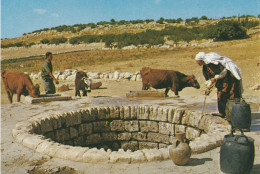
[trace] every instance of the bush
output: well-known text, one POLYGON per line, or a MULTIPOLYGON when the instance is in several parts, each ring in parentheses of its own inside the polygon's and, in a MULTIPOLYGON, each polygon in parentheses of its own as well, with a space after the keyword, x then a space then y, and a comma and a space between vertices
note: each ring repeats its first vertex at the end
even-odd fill
POLYGON ((47 39, 42 39, 40 42, 40 43, 45 44, 49 44, 51 42, 47 39))
POLYGON ((67 42, 67 38, 53 38, 50 42, 50 44, 54 44, 57 45, 62 43, 66 43, 67 42))
POLYGON ((215 25, 213 25, 209 26, 205 34, 206 38, 210 38, 215 40, 218 41, 223 41, 237 39, 242 39, 247 37, 246 33, 246 29, 244 29, 238 22, 231 20, 227 20, 229 21, 221 21, 215 25))

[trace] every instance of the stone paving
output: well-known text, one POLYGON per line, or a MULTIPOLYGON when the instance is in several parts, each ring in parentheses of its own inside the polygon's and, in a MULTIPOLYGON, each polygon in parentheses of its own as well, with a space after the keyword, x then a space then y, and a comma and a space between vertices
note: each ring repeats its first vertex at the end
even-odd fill
MULTIPOLYGON (((87 97, 89 98, 75 99, 64 102, 62 101, 57 101, 49 103, 33 104, 15 103, 11 105, 2 105, 1 108, 2 113, 1 118, 2 127, 1 129, 2 169, 1 168, 2 173, 17 173, 21 174, 36 171, 44 170, 47 173, 58 173, 64 167, 71 168, 70 173, 107 173, 161 173, 206 173, 220 173, 219 153, 220 149, 219 147, 204 153, 198 154, 193 154, 187 165, 183 166, 175 166, 171 160, 156 161, 139 163, 123 162, 113 163, 109 162, 93 163, 88 163, 78 162, 56 158, 40 153, 34 151, 17 142, 12 136, 12 129, 14 129, 16 124, 35 117, 43 113, 48 114, 52 114, 58 112, 66 112, 94 106, 115 106, 136 105, 147 104, 155 106, 174 106, 178 105, 180 108, 201 111, 201 103, 203 103, 203 97, 199 98, 187 98, 183 97, 175 99, 176 98, 170 98, 162 100, 129 100, 124 97, 87 97)), ((259 125, 260 115, 259 108, 254 108, 252 111, 253 122, 252 123, 252 131, 244 134, 255 139, 255 160, 252 172, 250 173, 260 173, 260 134, 259 125)), ((215 112, 215 99, 209 99, 204 112, 215 112)))

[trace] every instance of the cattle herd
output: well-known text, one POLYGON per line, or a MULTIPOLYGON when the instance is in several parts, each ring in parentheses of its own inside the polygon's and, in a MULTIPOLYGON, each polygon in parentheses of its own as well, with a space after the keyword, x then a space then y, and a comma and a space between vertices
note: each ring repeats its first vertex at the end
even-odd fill
MULTIPOLYGON (((157 89, 165 89, 165 97, 171 89, 177 97, 179 95, 179 91, 186 87, 193 87, 199 90, 200 86, 194 75, 186 75, 180 72, 172 70, 153 69, 149 67, 145 67, 140 70, 142 81, 142 90, 147 90, 151 87, 157 89)), ((17 101, 20 102, 20 96, 22 95, 26 96, 29 95, 32 97, 36 98, 40 96, 39 84, 33 85, 32 81, 28 75, 23 73, 12 72, 4 70, 1 73, 1 77, 6 91, 8 96, 9 102, 12 103, 13 94, 17 94, 17 101)), ((87 92, 91 92, 91 87, 93 90, 95 85, 91 84, 91 80, 84 71, 80 71, 76 73, 75 84, 75 96, 81 97, 80 90, 83 96, 87 96, 87 92)), ((95 84, 100 86, 102 84, 95 84)))

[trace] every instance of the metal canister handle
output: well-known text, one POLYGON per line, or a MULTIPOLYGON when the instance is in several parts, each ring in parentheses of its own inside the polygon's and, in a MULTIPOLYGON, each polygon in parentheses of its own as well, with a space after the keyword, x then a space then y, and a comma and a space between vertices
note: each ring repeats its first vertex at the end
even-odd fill
MULTIPOLYGON (((244 135, 244 133, 242 129, 237 129, 240 130, 241 134, 242 135, 236 136, 235 140, 236 142, 239 138, 243 137, 246 138, 247 143, 248 141, 248 137, 244 135)), ((235 128, 233 128, 231 132, 232 137, 234 137, 234 134, 233 134, 235 130, 238 130, 235 128)))

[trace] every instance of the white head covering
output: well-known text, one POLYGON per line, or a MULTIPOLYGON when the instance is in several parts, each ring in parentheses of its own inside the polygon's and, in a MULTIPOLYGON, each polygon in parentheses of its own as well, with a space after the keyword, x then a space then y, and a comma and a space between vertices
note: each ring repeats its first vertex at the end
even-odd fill
POLYGON ((222 56, 214 52, 207 53, 207 54, 204 52, 200 52, 196 55, 195 60, 200 61, 202 61, 207 64, 212 63, 216 65, 220 63, 222 65, 234 75, 236 79, 240 80, 242 79, 241 75, 241 71, 238 67, 230 58, 222 56))

